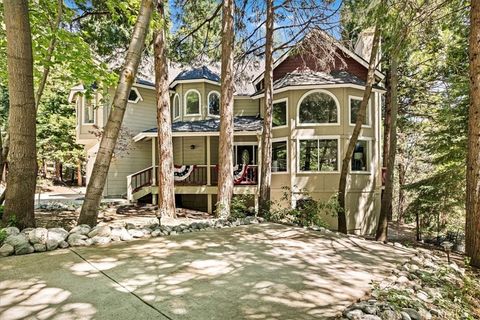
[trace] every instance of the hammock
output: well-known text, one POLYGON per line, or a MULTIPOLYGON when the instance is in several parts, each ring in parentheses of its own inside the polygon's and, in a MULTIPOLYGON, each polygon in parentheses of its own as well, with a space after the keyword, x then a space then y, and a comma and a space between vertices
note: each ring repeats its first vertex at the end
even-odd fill
POLYGON ((175 165, 174 168, 174 181, 183 181, 187 179, 191 174, 193 171, 195 167, 195 165, 183 165, 179 166, 175 165))
POLYGON ((233 169, 234 180, 234 184, 241 184, 247 174, 248 166, 247 164, 237 164, 233 169))

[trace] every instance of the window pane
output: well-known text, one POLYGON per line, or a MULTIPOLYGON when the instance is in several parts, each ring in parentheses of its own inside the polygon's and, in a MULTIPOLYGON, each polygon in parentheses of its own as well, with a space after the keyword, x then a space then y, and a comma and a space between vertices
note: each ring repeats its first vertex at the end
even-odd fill
POLYGON ((338 171, 338 140, 319 140, 319 171, 338 171))
POLYGON ((135 102, 137 100, 138 96, 137 92, 136 91, 132 89, 129 94, 129 99, 128 97, 129 102, 135 102))
POLYGON ((280 102, 273 104, 273 119, 272 121, 273 127, 286 125, 287 123, 287 105, 286 101, 282 101, 284 102, 280 102))
POLYGON ((84 108, 84 123, 89 124, 94 123, 94 108, 92 104, 86 104, 84 108))
POLYGON ((300 140, 300 160, 299 158, 300 164, 300 171, 318 171, 318 140, 300 140))
POLYGON ((180 107, 178 95, 177 94, 174 98, 174 118, 176 118, 180 116, 180 107))
POLYGON ((335 100, 330 96, 326 94, 318 92, 316 92, 307 96, 302 102, 299 109, 299 119, 301 123, 336 123, 338 115, 337 114, 337 108, 335 100))
MULTIPOLYGON (((350 122, 351 124, 355 124, 357 119, 357 115, 361 105, 362 101, 357 99, 350 99, 350 105, 351 109, 350 113, 351 117, 350 122)), ((367 125, 369 123, 369 119, 368 117, 369 115, 368 108, 366 114, 364 121, 363 122, 364 125, 367 125)))
POLYGON ((198 93, 194 92, 190 92, 187 94, 186 103, 186 113, 189 114, 199 114, 200 112, 199 101, 199 97, 198 93))
POLYGON ((368 142, 366 141, 360 141, 362 140, 358 141, 355 147, 351 163, 351 170, 354 171, 368 171, 368 164, 367 160, 368 150, 368 142))
POLYGON ((209 96, 209 114, 214 115, 219 115, 220 113, 220 96, 216 93, 211 93, 209 96))
POLYGON ((272 145, 272 172, 286 172, 287 170, 287 144, 286 140, 281 142, 273 142, 272 145))

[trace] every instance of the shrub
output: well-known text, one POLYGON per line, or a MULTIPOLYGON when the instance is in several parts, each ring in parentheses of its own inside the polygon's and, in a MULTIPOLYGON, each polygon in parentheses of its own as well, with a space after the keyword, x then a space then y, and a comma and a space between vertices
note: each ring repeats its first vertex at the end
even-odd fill
POLYGON ((1 246, 7 237, 7 234, 5 230, 4 229, 0 229, 0 244, 1 246))
MULTIPOLYGON (((332 197, 326 202, 313 199, 307 191, 301 190, 300 195, 301 199, 297 200, 297 204, 295 208, 283 208, 273 205, 271 211, 266 216, 267 220, 275 222, 292 223, 301 226, 314 226, 326 227, 327 225, 321 216, 328 215, 335 215, 338 208, 338 203, 336 195, 332 197)), ((284 192, 282 198, 282 202, 291 203, 293 193, 288 187, 284 187, 284 192)))
POLYGON ((248 203, 249 202, 253 200, 252 195, 237 195, 232 197, 230 214, 230 218, 234 220, 238 218, 244 218, 248 215, 254 213, 249 210, 248 203))
POLYGON ((0 220, 2 220, 4 211, 4 206, 2 205, 0 205, 0 220))

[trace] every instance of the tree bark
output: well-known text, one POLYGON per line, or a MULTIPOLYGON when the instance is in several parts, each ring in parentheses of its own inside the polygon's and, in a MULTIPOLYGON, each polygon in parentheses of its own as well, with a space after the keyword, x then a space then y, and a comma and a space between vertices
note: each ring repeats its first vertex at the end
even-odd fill
POLYGON ((114 150, 119 134, 124 116, 129 94, 135 78, 140 61, 154 5, 155 0, 142 0, 140 8, 140 12, 135 25, 128 51, 113 100, 111 111, 101 139, 100 144, 87 188, 84 203, 82 207, 79 219, 77 224, 86 224, 93 226, 97 224, 98 210, 114 150))
POLYGON ((376 59, 379 46, 380 30, 378 24, 375 27, 374 35, 369 63, 366 85, 364 92, 362 101, 358 112, 355 126, 342 162, 339 185, 338 202, 339 206, 338 215, 338 232, 347 233, 346 206, 346 191, 347 177, 349 170, 350 164, 353 154, 366 114, 367 108, 372 90, 375 81, 376 59))
POLYGON ((480 86, 480 5, 479 1, 471 1, 470 24, 469 50, 470 70, 470 99, 468 129, 468 148, 467 159, 466 182, 466 224, 465 228, 466 242, 466 253, 470 260, 472 266, 480 267, 480 86))
POLYGON ((272 151, 272 136, 273 90, 273 39, 274 17, 274 9, 273 0, 267 0, 266 36, 265 51, 265 65, 264 84, 265 92, 263 130, 262 135, 262 157, 260 185, 260 197, 259 202, 260 206, 259 214, 263 216, 270 210, 271 171, 272 151))
POLYGON ((157 10, 161 20, 161 27, 156 31, 154 43, 155 65, 155 80, 157 103, 158 151, 159 160, 158 163, 158 195, 159 199, 158 206, 158 215, 160 222, 169 219, 176 218, 175 205, 174 178, 173 169, 174 169, 173 156, 173 148, 171 126, 170 97, 169 94, 167 51, 166 44, 166 37, 165 33, 166 23, 164 9, 164 0, 161 0, 157 6, 157 10))
MULTIPOLYGON (((386 71, 385 89, 386 89, 385 102, 385 106, 384 129, 383 143, 382 162, 382 167, 385 168, 387 167, 389 151, 390 141, 391 114, 391 94, 390 73, 391 73, 389 64, 386 71)), ((391 210, 388 215, 388 221, 391 221, 393 215, 391 210)), ((382 199, 384 194, 384 190, 382 190, 382 199)))
POLYGON ((7 45, 8 84, 10 101, 9 118, 10 149, 9 156, 9 172, 7 178, 8 187, 5 197, 5 206, 3 218, 4 223, 15 218, 18 228, 35 227, 34 210, 34 199, 36 183, 36 116, 34 92, 32 43, 27 0, 4 0, 4 19, 6 27, 7 45))
POLYGON ((394 170, 397 147, 396 148, 397 140, 397 125, 398 103, 397 97, 398 95, 398 67, 399 57, 398 52, 394 51, 392 54, 390 61, 390 78, 391 92, 390 96, 391 116, 391 120, 389 136, 389 152, 387 160, 386 179, 384 192, 381 201, 381 208, 378 225, 377 224, 376 239, 378 241, 387 241, 388 235, 388 216, 392 209, 393 190, 394 182, 394 170))
POLYGON ((221 70, 221 96, 220 119, 219 148, 218 181, 218 188, 217 217, 226 218, 230 215, 230 208, 234 185, 233 172, 233 133, 234 129, 233 124, 233 111, 234 71, 233 66, 234 54, 233 50, 234 40, 234 35, 233 31, 234 23, 234 0, 224 0, 222 10, 222 47, 221 70))
MULTIPOLYGON (((406 167, 404 163, 403 163, 401 159, 398 164, 398 177, 399 181, 398 200, 398 215, 397 222, 399 223, 403 223, 404 221, 404 212, 405 198, 406 200, 404 187, 406 183, 406 167)), ((387 218, 389 222, 390 221, 392 220, 387 218)), ((392 211, 391 209, 390 212, 392 211)))

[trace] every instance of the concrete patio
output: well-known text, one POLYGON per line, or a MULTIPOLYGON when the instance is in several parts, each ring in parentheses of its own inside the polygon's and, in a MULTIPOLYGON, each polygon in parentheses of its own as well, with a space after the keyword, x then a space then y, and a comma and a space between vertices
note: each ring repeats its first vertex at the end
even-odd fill
POLYGON ((410 250, 350 237, 344 237, 273 224, 263 224, 177 235, 115 244, 103 247, 74 248, 24 256, 0 258, 0 319, 175 319, 319 319, 333 317, 352 302, 361 297, 370 289, 370 281, 389 275, 394 265, 406 260, 414 254, 410 250))

